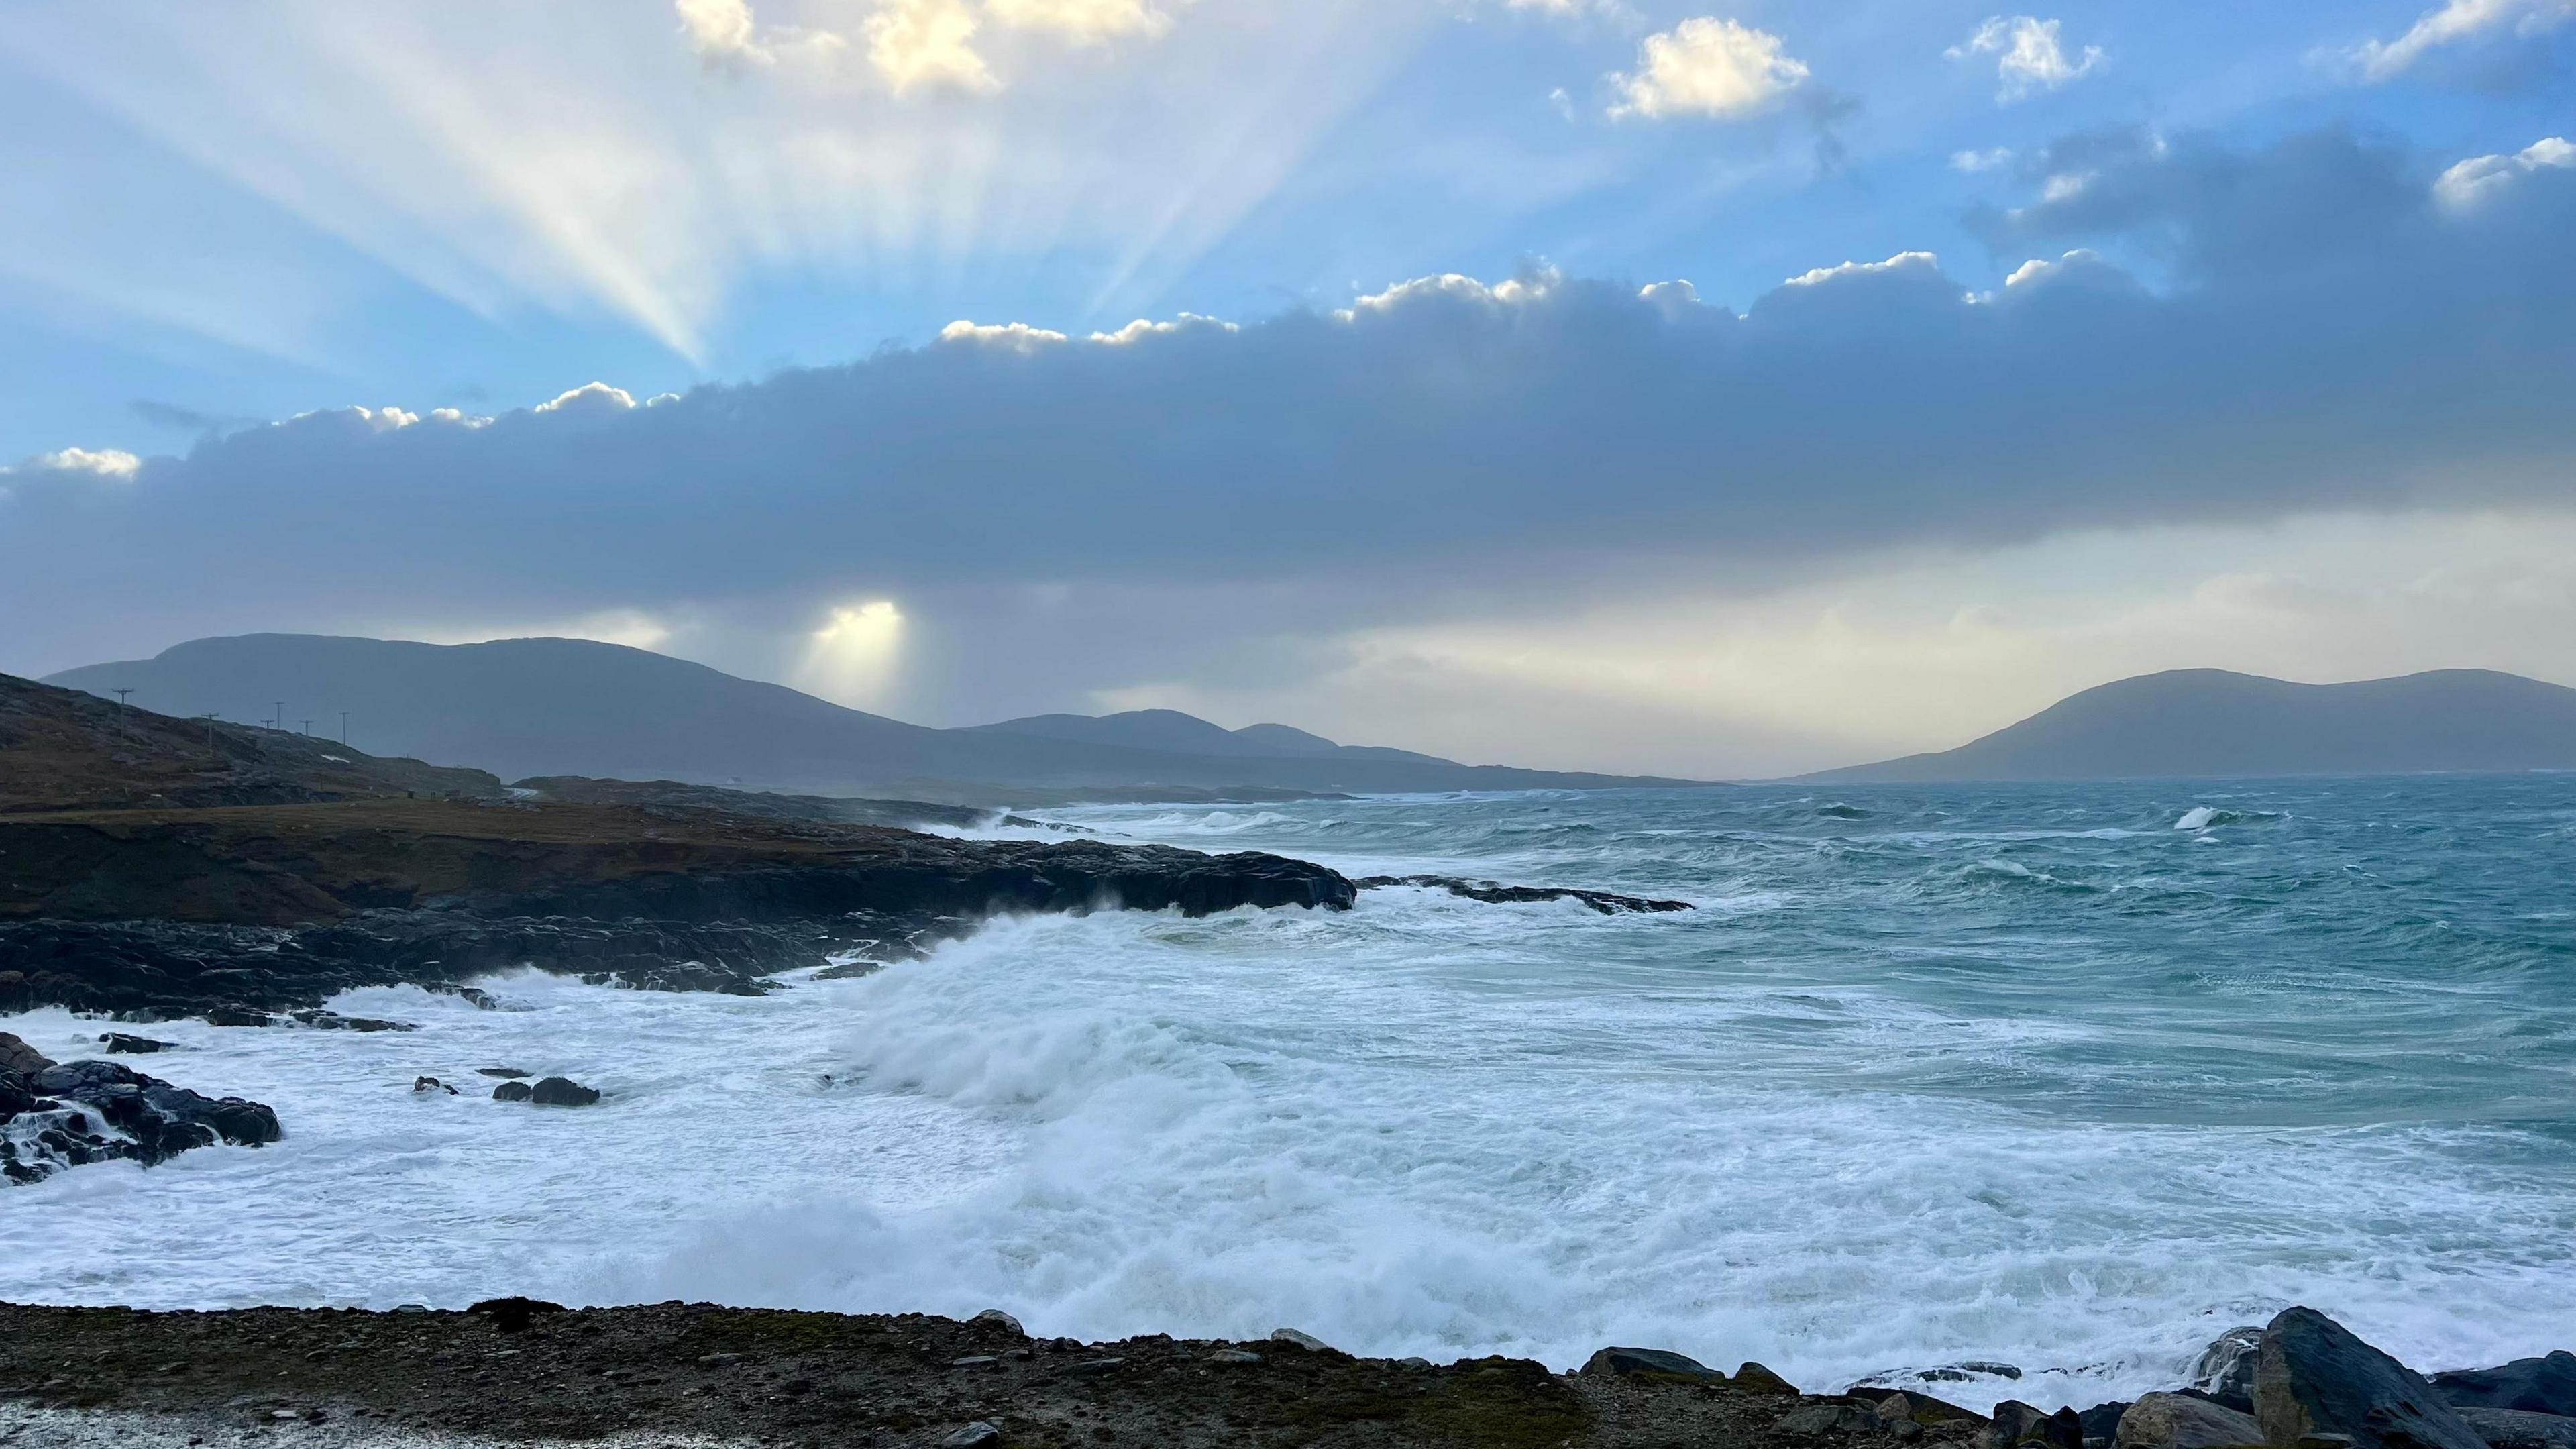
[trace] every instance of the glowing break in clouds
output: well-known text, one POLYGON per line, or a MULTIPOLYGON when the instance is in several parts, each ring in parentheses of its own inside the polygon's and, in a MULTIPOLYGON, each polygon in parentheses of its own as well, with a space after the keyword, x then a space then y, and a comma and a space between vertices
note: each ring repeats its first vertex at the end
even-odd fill
POLYGON ((848 705, 883 705, 900 663, 904 618, 893 601, 881 600, 834 608, 825 623, 812 633, 798 683, 806 690, 848 705))

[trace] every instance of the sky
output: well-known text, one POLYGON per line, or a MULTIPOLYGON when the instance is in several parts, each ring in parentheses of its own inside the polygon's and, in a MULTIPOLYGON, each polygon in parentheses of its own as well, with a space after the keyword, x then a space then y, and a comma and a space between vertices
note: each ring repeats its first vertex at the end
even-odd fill
POLYGON ((1932 0, 716 0, 168 7, 131 0, 15 0, 0 23, 0 666, 35 675, 222 633, 282 630, 456 641, 546 633, 635 643, 928 724, 1159 705, 1500 763, 1717 776, 1776 774, 1961 743, 2088 685, 2160 668, 2215 666, 2325 682, 2456 665, 2576 678, 2576 0, 2081 3, 2024 15, 1932 0))

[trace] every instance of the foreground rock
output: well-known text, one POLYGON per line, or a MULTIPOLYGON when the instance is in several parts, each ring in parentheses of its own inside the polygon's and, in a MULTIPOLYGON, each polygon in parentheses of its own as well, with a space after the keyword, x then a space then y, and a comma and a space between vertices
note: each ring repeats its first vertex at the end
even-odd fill
POLYGON ((1431 875, 1365 877, 1354 883, 1362 890, 1404 886, 1446 890, 1452 894, 1490 904, 1551 902, 1572 899, 1599 913, 1609 915, 1628 913, 1668 913, 1695 909, 1688 901, 1648 898, 1580 888, 1512 886, 1431 875))
POLYGON ((2560 1416, 2576 1416, 2576 1354, 2561 1349, 2543 1357, 2525 1358, 2494 1368, 2438 1373, 2429 1378, 2434 1390, 2455 1409, 2480 1408, 2519 1411, 2560 1416))
POLYGON ((2256 1416, 2268 1442, 2293 1447, 2318 1436, 2346 1436, 2357 1449, 2486 1449, 2485 1440, 2452 1410, 2426 1379, 2315 1310, 2297 1306, 2276 1316, 2263 1332, 2254 1381, 2256 1416))
POLYGON ((240 1098, 210 1098, 112 1062, 92 1061, 45 1065, 28 1074, 0 1069, 0 1179, 12 1185, 32 1184, 69 1167, 124 1158, 151 1167, 178 1153, 221 1142, 254 1147, 279 1140, 282 1132, 272 1109, 240 1098))
POLYGON ((933 1446, 952 1443, 1057 1449, 1323 1449, 1665 1449, 1890 1449, 1970 1444, 1980 1420, 1936 1430, 1878 1414, 1884 1400, 1745 1392, 1727 1384, 1598 1373, 1559 1375, 1531 1362, 1489 1357, 1439 1365, 1353 1357, 1329 1348, 1146 1337, 1096 1344, 1029 1338, 1001 1314, 966 1322, 923 1316, 858 1316, 738 1310, 687 1304, 566 1311, 529 1299, 495 1299, 462 1313, 271 1310, 179 1314, 0 1306, 0 1443, 63 1441, 8 1437, 13 1417, 48 1433, 87 1425, 91 1444, 124 1444, 167 1431, 170 1443, 426 1444, 489 1446, 553 1442, 722 1445, 933 1446), (1814 1409, 1840 1425, 1813 1436, 1779 1426, 1814 1409))
POLYGON ((261 1025, 288 1011, 314 1012, 305 1025, 397 1031, 401 1026, 315 1012, 334 993, 372 984, 449 985, 523 964, 626 987, 759 993, 763 977, 845 952, 892 960, 964 933, 995 912, 1074 912, 1118 908, 1210 913, 1248 906, 1348 907, 1354 886, 1323 866, 1255 853, 1214 856, 1174 848, 1089 842, 968 841, 875 828, 695 815, 669 819, 619 807, 396 800, 274 809, 66 814, 0 820, 0 849, 12 866, 0 888, 0 1013, 50 1004, 144 1021, 182 1016, 261 1025))
POLYGON ((2118 1449, 2227 1449, 2266 1442, 2263 1428, 2253 1416, 2198 1397, 2176 1393, 2148 1393, 2129 1407, 2119 1418, 2114 1438, 2118 1449))

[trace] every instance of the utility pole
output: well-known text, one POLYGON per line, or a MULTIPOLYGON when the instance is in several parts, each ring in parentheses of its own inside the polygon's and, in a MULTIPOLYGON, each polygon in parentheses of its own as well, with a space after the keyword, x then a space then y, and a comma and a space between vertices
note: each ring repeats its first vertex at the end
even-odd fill
POLYGON ((274 719, 270 722, 272 727, 282 731, 284 717, 283 712, 283 700, 276 702, 274 719))
POLYGON ((206 722, 207 732, 207 745, 210 757, 214 757, 216 753, 215 746, 215 723, 219 718, 219 714, 209 713, 197 717, 206 722))
POLYGON ((340 711, 341 724, 340 735, 340 741, 345 747, 348 743, 348 731, 349 711, 340 711))
POLYGON ((310 718, 301 721, 302 730, 302 734, 308 737, 311 735, 311 726, 313 722, 310 718))
POLYGON ((130 708, 129 696, 135 691, 131 688, 116 688, 111 691, 118 696, 121 708, 130 708))

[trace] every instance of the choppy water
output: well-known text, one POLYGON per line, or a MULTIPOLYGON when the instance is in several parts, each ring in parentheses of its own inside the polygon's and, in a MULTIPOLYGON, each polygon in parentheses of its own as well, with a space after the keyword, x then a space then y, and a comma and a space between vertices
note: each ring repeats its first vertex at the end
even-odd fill
MULTIPOLYGON (((923 962, 757 1000, 615 992, 529 974, 500 979, 504 1014, 411 990, 356 992, 338 1007, 423 1023, 407 1037, 163 1027, 195 1050, 144 1064, 188 1085, 272 1102, 291 1133, 281 1147, 87 1168, 0 1196, 0 1298, 152 1304, 459 1302, 506 1291, 593 1302, 680 1297, 860 1310, 1009 1308, 1042 1334, 1257 1334, 1294 1324, 1358 1352, 1525 1354, 1566 1366, 1606 1341, 1665 1345, 1723 1365, 1758 1358, 1817 1388, 1875 1371, 1981 1357, 2056 1372, 2014 1392, 2080 1402, 2170 1382, 2200 1342, 2294 1300, 2315 1303, 2424 1368, 2490 1362, 2567 1343, 2576 1304, 2576 778, 2219 785, 1790 789, 1338 801, 1231 811, 1112 808, 1058 813, 1095 831, 1211 848, 1273 848, 1361 873, 1445 872, 1685 897, 1695 913, 1604 918, 1573 905, 1487 906, 1415 889, 1369 892, 1355 912, 1053 918, 1002 923, 923 962), (600 1108, 553 1112, 406 1091, 413 1077, 502 1064, 567 1073, 611 1092, 600 1108)), ((51 1011, 0 1022, 60 1056, 100 1028, 51 1011)))

